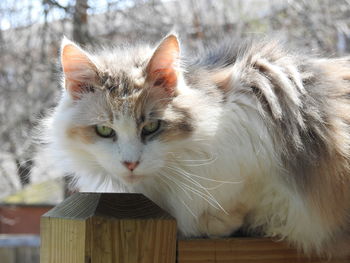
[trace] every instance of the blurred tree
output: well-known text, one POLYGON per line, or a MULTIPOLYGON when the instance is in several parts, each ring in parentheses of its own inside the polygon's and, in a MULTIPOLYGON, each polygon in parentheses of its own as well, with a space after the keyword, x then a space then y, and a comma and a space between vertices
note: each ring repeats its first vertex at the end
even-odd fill
POLYGON ((89 36, 88 25, 88 16, 87 11, 89 7, 88 4, 88 0, 76 0, 75 2, 73 18, 73 40, 80 44, 84 45, 90 41, 91 40, 89 36))

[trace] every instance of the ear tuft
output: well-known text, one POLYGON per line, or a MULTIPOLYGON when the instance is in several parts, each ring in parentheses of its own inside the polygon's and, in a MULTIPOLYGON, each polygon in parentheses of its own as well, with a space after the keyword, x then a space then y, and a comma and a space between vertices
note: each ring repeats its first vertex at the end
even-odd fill
POLYGON ((64 37, 62 41, 61 50, 61 62, 64 74, 66 88, 73 98, 74 99, 79 98, 79 94, 91 90, 91 86, 96 82, 97 74, 97 69, 96 67, 89 57, 89 55, 79 47, 71 41, 64 37))
POLYGON ((180 53, 180 49, 179 42, 177 38, 174 34, 171 34, 162 40, 162 41, 158 46, 148 64, 147 69, 148 80, 150 81, 152 86, 156 88, 161 88, 169 95, 174 95, 177 82, 178 74, 178 65, 180 53))

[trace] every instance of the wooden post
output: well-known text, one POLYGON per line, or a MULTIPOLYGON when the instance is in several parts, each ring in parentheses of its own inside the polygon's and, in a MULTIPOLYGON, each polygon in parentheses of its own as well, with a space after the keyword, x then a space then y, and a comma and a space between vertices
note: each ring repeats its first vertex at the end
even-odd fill
POLYGON ((41 218, 41 263, 169 263, 175 263, 176 257, 176 220, 144 196, 140 194, 85 193, 76 193, 48 212, 41 218))
POLYGON ((301 253, 301 252, 282 241, 273 240, 269 238, 235 237, 236 238, 216 239, 196 239, 178 240, 177 255, 177 263, 228 263, 232 262, 243 263, 350 263, 350 257, 346 258, 320 258, 316 256, 309 256, 301 253))

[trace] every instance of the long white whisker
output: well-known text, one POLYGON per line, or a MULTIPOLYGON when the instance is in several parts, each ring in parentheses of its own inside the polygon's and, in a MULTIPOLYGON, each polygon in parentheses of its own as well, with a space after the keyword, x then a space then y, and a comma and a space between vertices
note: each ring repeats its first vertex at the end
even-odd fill
POLYGON ((176 185, 182 189, 184 187, 188 190, 204 199, 205 200, 210 204, 215 207, 215 205, 211 203, 211 200, 202 193, 197 190, 193 191, 195 190, 191 187, 190 187, 182 182, 179 182, 181 181, 175 179, 174 177, 170 177, 166 175, 163 176, 165 177, 169 180, 176 184, 176 185))
POLYGON ((200 159, 180 159, 176 157, 175 157, 177 161, 182 162, 210 162, 215 161, 217 160, 217 156, 214 157, 216 158, 200 159))
MULTIPOLYGON (((174 172, 175 172, 179 173, 182 177, 183 178, 190 182, 191 183, 195 185, 204 190, 213 190, 210 188, 205 187, 198 182, 199 181, 194 180, 191 176, 181 173, 181 171, 177 171, 172 169, 173 168, 168 166, 166 167, 170 169, 174 172)), ((219 186, 216 186, 212 188, 215 189, 224 184, 219 184, 219 186)))
POLYGON ((180 199, 183 204, 186 208, 192 215, 194 217, 197 219, 198 218, 188 206, 182 199, 180 199))
MULTIPOLYGON (((183 191, 184 191, 184 192, 190 200, 193 200, 192 196, 187 192, 185 188, 184 188, 180 185, 173 181, 172 181, 173 183, 183 191)), ((159 177, 160 179, 169 186, 170 190, 171 189, 171 185, 169 185, 169 183, 160 176, 159 177)), ((167 178, 166 174, 165 176, 164 174, 163 176, 167 178)))
MULTIPOLYGON (((208 202, 212 207, 216 209, 221 210, 225 213, 228 214, 226 211, 218 202, 210 193, 204 193, 178 180, 179 183, 184 187, 193 193, 197 195, 208 202)), ((174 177, 170 177, 166 175, 163 175, 167 178, 175 183, 174 179, 175 179, 174 177)))
MULTIPOLYGON (((185 174, 183 178, 199 187, 204 190, 207 191, 215 190, 216 189, 222 186, 223 184, 224 186, 224 183, 220 183, 215 186, 211 187, 205 187, 202 185, 200 183, 189 176, 185 174)), ((182 173, 181 175, 183 175, 182 173)))
MULTIPOLYGON (((185 177, 181 177, 185 179, 196 186, 197 186, 202 189, 207 193, 205 194, 206 193, 201 193, 208 196, 209 197, 225 212, 225 211, 220 204, 216 199, 209 191, 210 189, 203 186, 198 182, 189 176, 187 175, 183 176, 185 177)), ((216 188, 218 187, 220 186, 216 186, 216 188)), ((183 175, 182 173, 181 175, 183 175)), ((190 187, 189 185, 188 187, 190 187)), ((214 188, 215 190, 215 187, 214 188)))
POLYGON ((176 165, 180 164, 183 166, 191 167, 195 167, 199 166, 208 165, 216 161, 219 158, 216 156, 211 158, 203 159, 196 159, 192 160, 188 159, 187 160, 178 158, 174 155, 176 154, 171 153, 173 156, 175 160, 176 161, 167 161, 170 162, 176 165))
POLYGON ((208 181, 213 182, 219 183, 222 184, 239 184, 243 182, 241 181, 237 181, 239 182, 233 181, 225 181, 213 179, 204 177, 194 174, 187 172, 182 169, 178 167, 174 167, 168 166, 166 167, 168 168, 175 171, 180 172, 182 174, 183 174, 194 177, 208 181))
MULTIPOLYGON (((178 196, 179 197, 177 197, 189 212, 193 217, 197 219, 197 217, 189 207, 184 201, 183 199, 178 196)), ((160 177, 159 177, 166 185, 170 187, 171 190, 171 186, 164 178, 160 177)), ((187 192, 185 189, 178 185, 177 185, 180 189, 184 191, 191 199, 192 201, 192 198, 187 192)))
MULTIPOLYGON (((208 165, 212 163, 213 162, 208 162, 206 163, 190 164, 182 163, 181 166, 190 167, 196 167, 208 165)), ((175 165, 179 165, 179 162, 176 162, 168 161, 169 164, 175 165)))

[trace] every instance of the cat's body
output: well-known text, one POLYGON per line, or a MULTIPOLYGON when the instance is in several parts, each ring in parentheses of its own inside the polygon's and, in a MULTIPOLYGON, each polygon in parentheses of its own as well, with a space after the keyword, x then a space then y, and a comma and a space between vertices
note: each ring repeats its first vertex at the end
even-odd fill
POLYGON ((62 63, 65 76, 65 87, 61 101, 53 114, 47 121, 47 141, 57 163, 75 175, 77 185, 84 190, 141 192, 175 216, 182 236, 228 236, 241 226, 266 235, 285 239, 307 252, 325 254, 345 253, 350 241, 350 64, 349 59, 316 59, 286 53, 277 43, 253 42, 236 49, 227 45, 199 55, 196 59, 184 61, 179 57, 179 47, 176 37, 169 35, 155 50, 146 46, 109 50, 93 54, 86 53, 69 41, 64 41, 62 48, 62 63), (101 127, 102 136, 95 126, 101 127))

